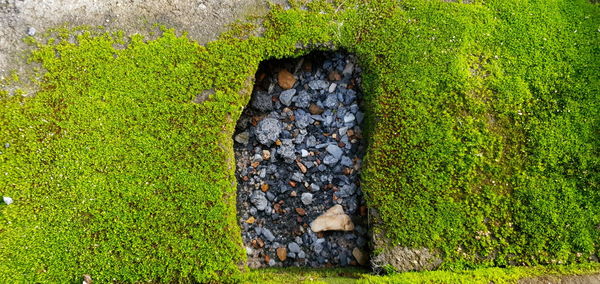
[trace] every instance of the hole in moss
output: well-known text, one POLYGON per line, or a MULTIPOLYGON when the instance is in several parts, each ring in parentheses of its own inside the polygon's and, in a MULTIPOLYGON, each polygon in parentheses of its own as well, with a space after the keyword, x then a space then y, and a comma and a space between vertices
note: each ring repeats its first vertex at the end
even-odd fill
POLYGON ((322 267, 364 265, 368 263, 367 211, 360 187, 359 173, 365 146, 360 125, 364 117, 361 108, 360 76, 361 70, 357 65, 355 56, 342 52, 314 52, 304 57, 262 62, 256 75, 256 81, 250 102, 239 119, 234 137, 238 185, 237 206, 243 241, 246 248, 249 267, 291 266, 322 267))

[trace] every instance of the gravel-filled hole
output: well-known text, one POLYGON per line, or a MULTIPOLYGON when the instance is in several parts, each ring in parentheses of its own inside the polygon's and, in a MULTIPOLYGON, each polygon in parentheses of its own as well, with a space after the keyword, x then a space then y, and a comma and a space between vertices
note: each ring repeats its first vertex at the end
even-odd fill
POLYGON ((234 138, 238 187, 237 203, 238 215, 250 267, 289 266, 321 267, 363 265, 368 264, 367 209, 360 188, 359 174, 365 146, 360 125, 364 116, 361 109, 360 72, 355 56, 341 52, 318 52, 299 58, 267 61, 262 62, 256 75, 256 81, 250 102, 238 121, 234 138))

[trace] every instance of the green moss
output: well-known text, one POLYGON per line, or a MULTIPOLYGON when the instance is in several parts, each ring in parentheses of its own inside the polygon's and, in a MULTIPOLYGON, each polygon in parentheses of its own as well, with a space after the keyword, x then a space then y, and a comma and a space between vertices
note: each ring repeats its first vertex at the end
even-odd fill
MULTIPOLYGON (((304 55, 312 49, 343 48, 358 55, 364 70, 362 87, 366 97, 369 147, 362 176, 363 188, 370 206, 379 210, 383 223, 377 230, 384 230, 394 245, 435 248, 444 256, 443 268, 454 269, 525 264, 579 263, 598 253, 600 216, 599 101, 597 31, 600 21, 598 6, 584 1, 487 1, 470 5, 423 0, 391 1, 294 1, 291 11, 275 6, 263 20, 264 34, 255 36, 254 24, 239 23, 220 39, 202 46, 167 29, 155 41, 91 28, 73 30, 57 29, 46 42, 36 42, 32 57, 47 71, 35 97, 27 98, 4 91, 0 98, 0 145, 11 144, 0 153, 0 194, 13 197, 15 204, 0 207, 0 280, 36 282, 77 281, 85 272, 98 281, 233 281, 260 276, 238 273, 244 257, 235 211, 235 184, 231 134, 236 121, 249 98, 250 81, 261 59, 304 55), (191 103, 198 94, 211 88, 216 92, 203 104, 191 103)), ((404 277, 433 277, 430 282, 458 279, 484 281, 486 276, 455 278, 446 272, 430 272, 422 274, 400 274, 404 277)))

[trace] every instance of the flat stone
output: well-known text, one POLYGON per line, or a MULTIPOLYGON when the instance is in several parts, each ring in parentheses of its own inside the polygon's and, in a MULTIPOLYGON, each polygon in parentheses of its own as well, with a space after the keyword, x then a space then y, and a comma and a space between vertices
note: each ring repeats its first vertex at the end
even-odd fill
POLYGON ((349 215, 345 214, 341 205, 335 205, 329 209, 310 223, 310 227, 313 232, 332 231, 350 231, 354 230, 354 225, 349 215))
POLYGON ((349 123, 355 121, 355 115, 351 113, 346 113, 344 117, 344 121, 345 123, 349 123))
POLYGON ((352 252, 352 254, 356 260, 360 265, 364 265, 367 264, 368 260, 368 255, 360 249, 357 247, 355 247, 352 252))
POLYGON ((333 93, 337 87, 337 84, 335 83, 333 83, 329 86, 328 91, 329 93, 333 93))
POLYGON ((275 237, 271 231, 265 228, 262 228, 262 234, 265 238, 267 240, 270 242, 271 242, 276 239, 275 238, 275 237))

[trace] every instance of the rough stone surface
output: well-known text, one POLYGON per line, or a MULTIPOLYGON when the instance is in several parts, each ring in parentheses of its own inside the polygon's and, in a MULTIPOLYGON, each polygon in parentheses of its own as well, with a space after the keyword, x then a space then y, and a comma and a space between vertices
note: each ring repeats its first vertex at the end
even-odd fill
POLYGON ((114 0, 97 1, 93 0, 50 0, 40 1, 0 0, 0 77, 5 76, 12 70, 26 71, 26 69, 32 67, 21 64, 26 60, 21 56, 28 46, 21 39, 27 36, 39 37, 52 28, 65 25, 69 27, 85 26, 103 26, 110 31, 123 30, 127 34, 139 33, 149 38, 157 31, 156 23, 175 28, 179 31, 186 31, 191 39, 203 44, 215 39, 224 31, 230 23, 250 15, 265 14, 268 10, 269 2, 287 4, 285 0, 205 0, 195 1, 173 0, 132 0, 128 1, 114 0))
POLYGON ((332 231, 350 231, 354 230, 354 225, 349 215, 345 214, 343 209, 341 205, 335 205, 324 213, 315 219, 310 225, 310 227, 313 232, 332 231))

